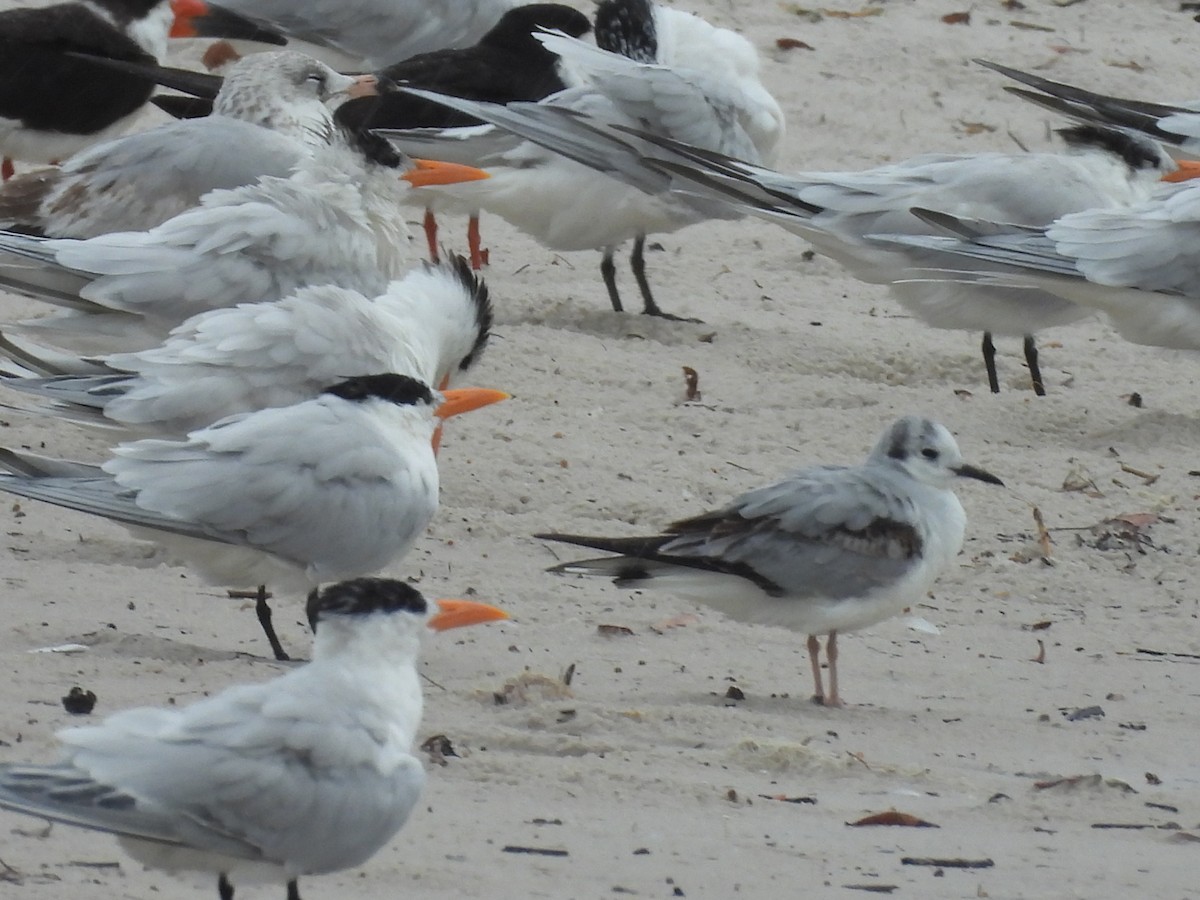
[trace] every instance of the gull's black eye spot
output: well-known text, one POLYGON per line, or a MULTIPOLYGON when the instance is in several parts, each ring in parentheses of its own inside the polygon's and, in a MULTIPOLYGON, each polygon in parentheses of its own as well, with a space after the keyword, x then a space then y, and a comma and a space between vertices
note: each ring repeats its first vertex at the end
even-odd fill
POLYGON ((935 460, 939 458, 939 452, 933 448, 926 448, 921 451, 924 458, 931 460, 935 460))

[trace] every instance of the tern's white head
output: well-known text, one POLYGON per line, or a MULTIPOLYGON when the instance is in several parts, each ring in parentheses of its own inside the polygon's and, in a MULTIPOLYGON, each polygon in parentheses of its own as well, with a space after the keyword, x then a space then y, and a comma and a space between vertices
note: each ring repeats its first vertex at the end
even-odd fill
POLYGON ((442 600, 427 602, 417 589, 405 582, 386 578, 359 578, 341 582, 311 594, 307 606, 307 617, 315 635, 314 660, 326 658, 332 653, 363 652, 372 645, 385 655, 380 661, 386 664, 415 660, 422 636, 430 629, 438 631, 510 618, 503 610, 486 604, 462 600, 442 600))
POLYGON ((1004 484, 996 476, 964 462, 959 447, 948 429, 933 420, 915 416, 907 416, 894 422, 881 437, 870 454, 870 461, 889 462, 902 470, 915 480, 935 487, 946 488, 958 477, 967 477, 998 485, 1004 484))

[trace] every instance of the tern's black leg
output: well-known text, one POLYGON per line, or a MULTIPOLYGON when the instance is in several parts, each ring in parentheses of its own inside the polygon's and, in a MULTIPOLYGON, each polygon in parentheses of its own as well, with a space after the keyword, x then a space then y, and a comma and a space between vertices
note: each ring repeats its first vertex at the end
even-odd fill
POLYGON ((996 353, 991 333, 989 332, 983 332, 982 351, 987 373, 988 381, 991 392, 999 394, 1000 390, 995 362, 995 355, 996 353))
POLYGON ((287 900, 301 900, 298 888, 298 880, 294 879, 287 882, 287 900))
POLYGON ((229 881, 224 873, 220 873, 218 881, 218 891, 220 900, 233 900, 234 894, 234 890, 233 886, 229 881))
POLYGON ((259 585, 256 602, 256 613, 261 626, 268 640, 276 659, 282 661, 290 660, 290 657, 283 648, 277 636, 272 623, 272 612, 268 603, 269 596, 265 585, 259 585))
POLYGON ((1030 372, 1034 391, 1037 396, 1045 396, 1044 384, 1038 362, 1038 352, 1035 340, 1031 334, 1024 337, 1024 353, 1030 372))
POLYGON ((611 304, 615 312, 623 312, 623 308, 616 282, 614 261, 612 248, 606 248, 603 252, 600 270, 605 285, 608 292, 611 304))
POLYGON ((643 299, 644 306, 643 314, 675 321, 699 322, 699 319, 690 319, 666 313, 658 306, 653 297, 645 269, 644 253, 645 235, 639 235, 634 242, 633 248, 630 259, 631 267, 643 299))

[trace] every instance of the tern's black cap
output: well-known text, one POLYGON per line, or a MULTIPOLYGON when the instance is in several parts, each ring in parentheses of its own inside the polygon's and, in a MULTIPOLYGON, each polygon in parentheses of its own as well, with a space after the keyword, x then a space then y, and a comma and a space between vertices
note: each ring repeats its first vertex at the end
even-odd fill
POLYGON ((420 616, 424 615, 429 607, 420 592, 405 582, 386 578, 364 577, 336 583, 320 591, 314 591, 310 594, 306 610, 310 626, 315 633, 319 621, 331 615, 362 616, 377 613, 388 613, 405 612, 420 616))
POLYGON ((351 401, 360 402, 372 399, 379 399, 399 405, 433 404, 434 398, 431 390, 426 384, 409 376, 392 373, 351 377, 327 388, 323 392, 351 401))

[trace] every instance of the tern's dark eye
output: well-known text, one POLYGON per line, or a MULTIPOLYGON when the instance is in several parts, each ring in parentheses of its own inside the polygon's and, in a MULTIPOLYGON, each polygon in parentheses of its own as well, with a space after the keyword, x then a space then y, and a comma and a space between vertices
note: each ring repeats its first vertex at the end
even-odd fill
POLYGON ((922 452, 923 457, 930 460, 935 460, 939 458, 939 452, 933 448, 924 448, 922 452))

